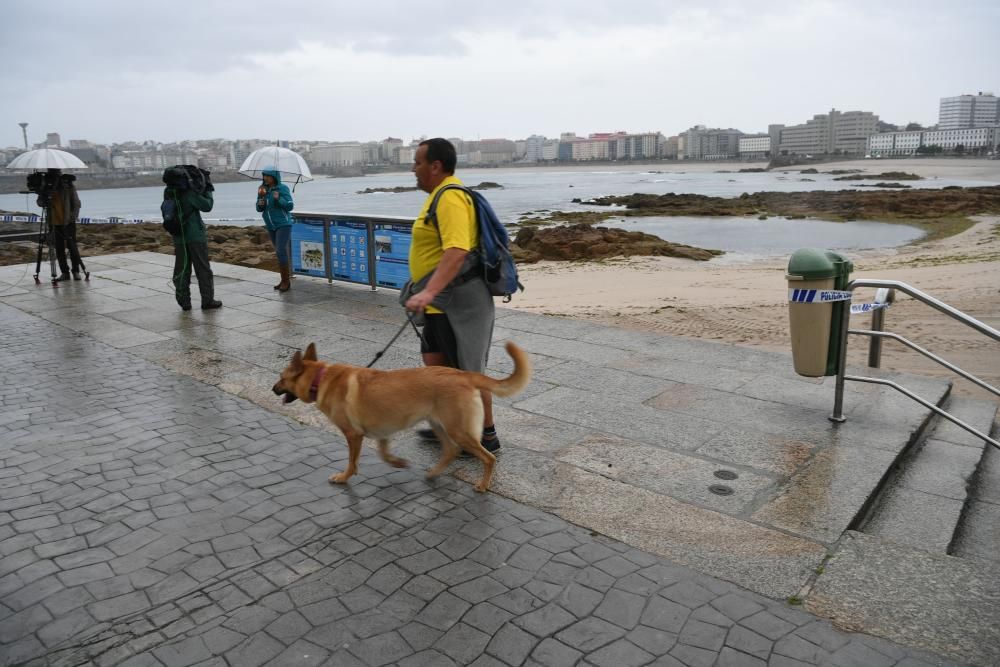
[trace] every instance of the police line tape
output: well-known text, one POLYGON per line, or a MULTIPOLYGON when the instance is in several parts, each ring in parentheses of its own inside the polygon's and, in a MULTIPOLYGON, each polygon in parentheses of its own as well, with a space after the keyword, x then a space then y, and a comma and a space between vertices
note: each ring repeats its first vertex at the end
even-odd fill
MULTIPOLYGON (((161 223, 163 220, 153 219, 135 219, 116 217, 112 216, 107 218, 87 217, 82 217, 78 218, 77 223, 82 225, 91 224, 128 224, 151 223, 161 223)), ((6 215, 0 216, 0 222, 21 222, 36 223, 40 221, 40 216, 33 214, 29 215, 6 215)), ((202 218, 206 222, 249 222, 258 221, 258 218, 202 218)))
MULTIPOLYGON (((853 297, 853 292, 840 290, 794 289, 789 289, 789 302, 796 303, 830 303, 844 301, 850 301, 853 297)), ((877 303, 851 304, 850 309, 851 314, 861 314, 889 307, 890 303, 885 302, 877 303)))

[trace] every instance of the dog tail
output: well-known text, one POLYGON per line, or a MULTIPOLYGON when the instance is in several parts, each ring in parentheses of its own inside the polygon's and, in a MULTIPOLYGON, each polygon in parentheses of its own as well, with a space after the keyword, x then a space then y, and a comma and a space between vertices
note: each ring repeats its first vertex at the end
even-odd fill
POLYGON ((514 363, 514 369, 511 375, 501 380, 497 380, 484 375, 478 375, 478 388, 487 390, 497 396, 504 397, 512 396, 522 391, 529 383, 532 371, 530 362, 526 353, 512 342, 507 342, 505 346, 508 353, 512 358, 514 363))

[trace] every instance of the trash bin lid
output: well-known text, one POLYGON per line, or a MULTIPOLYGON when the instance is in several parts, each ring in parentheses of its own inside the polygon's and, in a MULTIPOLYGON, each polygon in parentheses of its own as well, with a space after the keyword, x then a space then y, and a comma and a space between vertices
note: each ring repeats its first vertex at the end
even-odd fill
POLYGON ((844 256, 833 251, 817 248, 803 248, 794 252, 789 261, 786 279, 793 280, 816 280, 849 275, 853 268, 853 263, 844 256))

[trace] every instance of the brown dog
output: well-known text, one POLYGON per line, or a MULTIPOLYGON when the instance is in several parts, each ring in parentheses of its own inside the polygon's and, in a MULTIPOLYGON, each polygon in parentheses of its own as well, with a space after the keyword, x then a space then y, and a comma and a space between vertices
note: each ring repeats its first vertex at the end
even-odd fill
POLYGON ((476 487, 477 491, 484 492, 489 488, 496 459, 480 442, 484 413, 480 390, 485 390, 502 397, 515 395, 524 389, 530 380, 531 368, 526 353, 509 341, 505 348, 514 361, 514 373, 501 381, 481 374, 440 366, 385 371, 342 364, 328 364, 317 360, 315 344, 311 343, 303 354, 297 351, 272 390, 287 403, 300 399, 307 403, 313 402, 342 431, 349 445, 349 458, 346 470, 329 478, 330 483, 344 483, 356 473, 364 436, 377 439, 380 457, 394 467, 406 467, 408 462, 389 453, 389 439, 395 433, 423 420, 428 420, 442 444, 442 455, 439 461, 426 475, 430 479, 442 473, 463 448, 483 462, 484 473, 476 487))

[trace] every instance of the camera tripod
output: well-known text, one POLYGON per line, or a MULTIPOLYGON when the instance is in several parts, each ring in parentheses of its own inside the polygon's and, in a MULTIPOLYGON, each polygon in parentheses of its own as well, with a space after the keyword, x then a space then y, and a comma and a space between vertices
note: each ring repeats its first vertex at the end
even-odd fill
MULTIPOLYGON (((43 212, 40 223, 35 271, 34 278, 36 284, 42 284, 39 278, 42 260, 43 246, 47 251, 47 256, 50 267, 52 287, 59 288, 58 275, 56 271, 56 254, 53 241, 54 235, 50 221, 51 215, 49 205, 42 208, 43 212)), ((89 282, 89 274, 77 248, 75 238, 66 238, 66 244, 71 258, 76 258, 79 263, 79 270, 84 273, 85 281, 89 282)))

